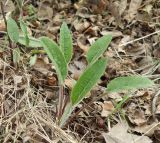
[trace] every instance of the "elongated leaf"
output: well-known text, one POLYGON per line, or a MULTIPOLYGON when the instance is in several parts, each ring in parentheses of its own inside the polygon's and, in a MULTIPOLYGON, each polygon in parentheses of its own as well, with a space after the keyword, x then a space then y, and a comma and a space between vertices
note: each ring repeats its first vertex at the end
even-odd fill
POLYGON ((53 41, 47 37, 42 37, 40 38, 41 42, 41 43, 44 48, 44 49, 48 55, 55 67, 57 72, 60 83, 60 84, 64 84, 63 83, 67 75, 67 64, 65 60, 64 56, 61 51, 57 44, 53 41))
POLYGON ((27 27, 25 23, 21 18, 20 20, 20 26, 23 33, 25 37, 25 42, 28 47, 29 44, 29 39, 28 34, 27 27))
POLYGON ((107 64, 107 60, 105 59, 100 59, 98 60, 93 64, 88 67, 81 76, 74 87, 71 93, 71 97, 72 105, 78 104, 86 95, 97 82, 102 75, 105 71, 106 66, 107 64))
POLYGON ((87 54, 87 59, 88 63, 92 63, 96 61, 105 51, 110 43, 112 39, 112 36, 110 35, 106 35, 108 36, 104 36, 100 38, 92 45, 91 46, 87 54))
POLYGON ((29 37, 29 43, 30 44, 26 45, 26 37, 24 35, 20 35, 18 42, 23 45, 29 47, 35 48, 42 47, 42 45, 39 39, 33 38, 35 37, 30 37, 29 35, 28 39, 29 37))
POLYGON ((146 88, 150 86, 153 86, 154 83, 149 79, 145 77, 141 76, 128 76, 126 77, 119 77, 113 80, 108 84, 107 89, 108 92, 118 92, 124 90, 129 90, 142 88, 146 88))
POLYGON ((9 17, 7 21, 7 31, 10 39, 14 42, 18 42, 19 36, 19 31, 18 26, 15 20, 10 17, 9 17))
POLYGON ((15 48, 14 50, 13 48, 13 60, 14 64, 15 64, 19 63, 20 59, 20 49, 19 48, 15 48))
POLYGON ((62 50, 65 57, 67 63, 69 63, 70 59, 71 61, 73 50, 72 41, 72 37, 69 29, 68 28, 67 24, 64 22, 63 23, 60 30, 60 44, 61 50, 62 50))
POLYGON ((35 53, 35 55, 30 57, 29 65, 31 66, 35 65, 35 64, 37 60, 37 55, 35 53))
POLYGON ((71 114, 74 109, 71 103, 68 103, 65 108, 64 112, 60 120, 60 127, 63 127, 66 121, 67 121, 71 114))
POLYGON ((130 96, 126 95, 127 96, 124 96, 122 100, 117 104, 113 112, 114 112, 120 109, 124 103, 128 100, 130 96))

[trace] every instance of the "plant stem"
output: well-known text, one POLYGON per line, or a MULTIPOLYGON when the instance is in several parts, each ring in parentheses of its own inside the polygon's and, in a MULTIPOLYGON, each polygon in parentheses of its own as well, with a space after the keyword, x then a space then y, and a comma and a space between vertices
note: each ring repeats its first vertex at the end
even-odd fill
POLYGON ((69 97, 67 96, 64 97, 64 102, 62 110, 62 114, 63 114, 65 109, 67 105, 68 102, 69 104, 69 97))
POLYGON ((64 100, 64 93, 63 89, 64 91, 63 85, 60 85, 59 90, 59 97, 58 110, 58 116, 57 114, 58 120, 58 124, 60 120, 63 113, 62 112, 64 100))
POLYGON ((88 103, 83 106, 72 116, 71 117, 66 123, 64 126, 65 127, 76 118, 79 114, 81 112, 85 109, 91 105, 96 101, 102 98, 103 96, 107 95, 106 91, 105 93, 103 93, 98 97, 97 98, 92 100, 88 103))

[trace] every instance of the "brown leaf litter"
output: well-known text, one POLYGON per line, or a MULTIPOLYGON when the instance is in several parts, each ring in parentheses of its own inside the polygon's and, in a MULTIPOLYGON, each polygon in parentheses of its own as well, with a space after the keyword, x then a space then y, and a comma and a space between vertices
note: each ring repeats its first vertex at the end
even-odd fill
MULTIPOLYGON (((5 27, 1 14, 0 19, 0 35, 1 39, 0 56, 0 114, 1 118, 0 123, 0 142, 7 142, 25 143, 29 142, 33 143, 68 142, 81 142, 86 143, 91 142, 128 143, 143 143, 159 142, 160 128, 159 124, 160 106, 159 96, 156 96, 159 89, 159 77, 160 71, 159 62, 160 48, 159 26, 160 20, 159 16, 160 12, 160 2, 157 0, 129 0, 131 1, 123 0, 84 0, 77 3, 76 7, 68 0, 54 1, 50 0, 34 1, 38 7, 34 7, 36 12, 34 18, 27 20, 27 24, 31 30, 30 34, 35 37, 39 37, 44 35, 49 37, 57 42, 59 41, 59 31, 61 23, 65 20, 72 32, 73 38, 74 54, 71 62, 68 66, 69 74, 65 82, 65 96, 68 97, 72 88, 80 76, 87 66, 86 54, 90 46, 95 40, 104 35, 111 34, 113 39, 108 49, 103 55, 109 59, 108 67, 98 83, 89 94, 89 96, 74 110, 73 115, 85 106, 87 107, 78 114, 66 128, 61 129, 55 125, 56 109, 58 98, 58 92, 59 88, 54 66, 50 61, 45 53, 37 53, 37 59, 34 65, 29 66, 28 58, 32 56, 30 49, 26 49, 20 45, 16 46, 21 48, 22 55, 18 70, 11 66, 8 44, 4 36, 5 27), (104 91, 109 81, 119 76, 132 74, 140 74, 151 78, 156 84, 155 88, 130 92, 107 94, 101 98, 97 99, 104 91), (129 99, 124 103, 120 109, 113 113, 118 103, 122 101, 125 95, 130 95, 129 99), (96 99, 97 101, 90 103, 96 99)), ((5 11, 8 15, 13 9, 13 4, 8 1, 5 4, 5 11)), ((32 4, 29 0, 26 4, 32 4)), ((28 18, 25 14, 23 18, 28 18)))

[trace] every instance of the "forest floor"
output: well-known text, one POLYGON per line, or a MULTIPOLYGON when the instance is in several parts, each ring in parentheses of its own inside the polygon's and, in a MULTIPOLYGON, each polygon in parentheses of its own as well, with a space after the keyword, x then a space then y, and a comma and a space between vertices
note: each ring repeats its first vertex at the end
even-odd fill
MULTIPOLYGON (((104 56, 110 59, 105 73, 97 84, 90 93, 90 96, 83 101, 76 109, 73 114, 81 109, 82 106, 86 105, 93 99, 102 93, 110 80, 120 76, 133 75, 143 75, 149 78, 155 82, 155 86, 151 88, 138 90, 130 92, 125 92, 108 94, 100 99, 89 105, 69 122, 62 129, 55 124, 56 118, 56 111, 58 100, 58 94, 59 88, 56 74, 48 57, 43 51, 38 49, 28 48, 18 45, 13 44, 14 47, 19 47, 21 52, 21 57, 19 62, 15 67, 11 63, 11 59, 9 43, 4 34, 5 28, 2 13, 0 15, 0 142, 9 143, 65 143, 69 142, 76 143, 132 143, 160 143, 160 101, 159 97, 160 91, 159 81, 160 77, 160 0, 116 0, 106 3, 106 8, 105 10, 99 5, 90 4, 86 5, 74 5, 68 0, 62 0, 59 2, 51 0, 42 0, 33 2, 25 1, 24 16, 27 20, 28 30, 33 37, 47 36, 55 41, 58 41, 60 27, 63 21, 67 23, 72 33, 74 50, 72 61, 69 65, 69 77, 65 82, 66 87, 64 93, 68 96, 73 85, 73 80, 77 80, 86 67, 86 53, 94 41, 98 38, 104 35, 111 34, 113 39, 104 56), (118 110, 116 105, 123 100, 124 95, 129 95, 129 98, 118 110), (34 65, 30 66, 30 59, 35 54, 38 56, 34 65)), ((14 5, 9 1, 3 3, 6 16, 14 10, 14 5)))

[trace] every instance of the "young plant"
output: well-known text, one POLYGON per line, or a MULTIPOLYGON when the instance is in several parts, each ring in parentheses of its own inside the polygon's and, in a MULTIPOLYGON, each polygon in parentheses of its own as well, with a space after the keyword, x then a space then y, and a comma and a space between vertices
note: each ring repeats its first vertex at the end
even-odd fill
MULTIPOLYGON (((19 43, 27 47, 31 47, 35 48, 42 47, 41 43, 40 45, 40 40, 29 36, 28 34, 27 27, 25 23, 22 19, 21 17, 19 20, 20 29, 17 23, 13 18, 9 17, 7 20, 7 33, 9 37, 12 42, 17 44, 18 43, 19 43), (19 31, 21 28, 22 33, 20 35, 19 31)), ((17 64, 20 60, 20 52, 19 48, 13 48, 13 53, 10 54, 13 55, 13 60, 14 64, 17 64)))
MULTIPOLYGON (((17 24, 15 20, 10 17, 9 17, 7 21, 7 33, 10 41, 17 43, 19 39, 19 29, 17 24)), ((20 50, 18 48, 14 48, 12 53, 12 49, 11 52, 12 57, 13 55, 12 59, 14 60, 12 60, 14 64, 17 64, 19 62, 20 58, 20 50)), ((11 43, 10 43, 11 45, 13 44, 11 43)), ((13 46, 9 47, 12 48, 12 47, 13 46)))
MULTIPOLYGON (((28 46, 30 41, 29 38, 26 24, 25 23, 22 18, 18 21, 20 22, 20 27, 24 35, 25 41, 26 46, 28 46)), ((18 40, 19 42, 19 39, 18 40)))
POLYGON ((53 41, 47 37, 42 37, 40 38, 41 42, 41 43, 44 48, 44 49, 48 55, 52 62, 56 68, 57 73, 59 81, 59 84, 62 85, 63 85, 65 79, 67 75, 67 65, 66 60, 58 45, 53 41))
POLYGON ((72 57, 73 52, 72 37, 66 23, 64 22, 61 27, 60 32, 60 42, 59 40, 60 47, 62 51, 62 53, 63 53, 67 63, 69 63, 72 57))
POLYGON ((8 35, 12 42, 17 43, 19 43, 27 47, 38 48, 38 47, 42 47, 41 43, 40 45, 40 40, 35 38, 28 35, 27 26, 21 17, 19 20, 20 28, 22 32, 20 35, 19 30, 19 28, 16 21, 12 18, 10 16, 7 20, 7 31, 8 35))
MULTIPOLYGON (((98 39, 90 48, 86 56, 87 57, 88 65, 86 69, 82 74, 71 91, 70 100, 65 100, 64 91, 64 81, 67 77, 68 71, 67 67, 72 57, 73 53, 72 37, 69 29, 66 23, 63 23, 60 29, 60 36, 59 45, 52 40, 47 37, 41 37, 38 39, 28 36, 27 28, 24 22, 20 20, 20 25, 23 35, 19 35, 18 29, 15 21, 10 18, 7 23, 7 28, 8 34, 10 38, 13 42, 17 42, 25 46, 34 48, 43 47, 48 56, 54 65, 58 77, 60 90, 59 95, 58 111, 57 118, 57 123, 61 126, 63 126, 71 115, 72 112, 91 90, 103 74, 105 71, 107 64, 107 59, 103 57, 103 54, 106 50, 112 39, 111 35, 104 36, 98 39)), ((124 77, 119 77, 113 80, 107 85, 106 92, 118 92, 124 90, 130 90, 142 88, 146 88, 153 85, 154 83, 146 77, 138 76, 128 76, 124 77)), ((34 56, 30 64, 33 65, 35 60, 36 60, 36 56, 34 56)))
MULTIPOLYGON (((102 56, 111 41, 112 37, 111 35, 107 35, 109 36, 104 36, 98 39, 90 48, 87 54, 87 60, 89 64, 88 65, 86 69, 82 74, 79 79, 76 83, 71 92, 70 99, 68 103, 64 105, 62 109, 60 110, 64 109, 64 113, 62 110, 59 119, 58 117, 58 122, 60 126, 63 126, 77 105, 85 98, 87 94, 93 87, 104 73, 107 65, 107 59, 102 56)), ((71 35, 66 23, 63 23, 60 30, 60 41, 59 46, 53 41, 46 37, 44 37, 40 38, 41 42, 41 43, 49 57, 53 63, 55 65, 60 85, 64 86, 64 79, 66 78, 67 74, 67 63, 69 63, 71 59, 73 53, 71 52, 73 51, 72 40, 71 35)), ((113 80, 109 83, 106 89, 106 92, 117 92, 123 90, 129 90, 141 88, 145 88, 153 85, 152 81, 145 77, 139 76, 129 76, 127 77, 120 77, 113 80)), ((60 98, 60 100, 64 100, 63 98, 60 98)), ((61 95, 59 95, 63 97, 65 96, 61 95)), ((62 101, 61 102, 58 103, 62 103, 62 101)))
POLYGON ((19 39, 19 29, 17 24, 15 20, 10 17, 9 17, 7 21, 7 30, 9 37, 12 41, 13 42, 17 43, 19 39))
POLYGON ((60 92, 59 97, 58 115, 58 122, 60 122, 60 119, 63 113, 64 105, 65 107, 64 98, 65 98, 63 94, 64 81, 66 77, 68 72, 67 69, 67 63, 69 63, 72 57, 73 49, 72 43, 72 39, 71 34, 66 23, 63 23, 60 30, 60 46, 55 43, 55 42, 51 40, 47 37, 40 37, 41 43, 49 57, 54 65, 55 65, 59 81, 60 92))

